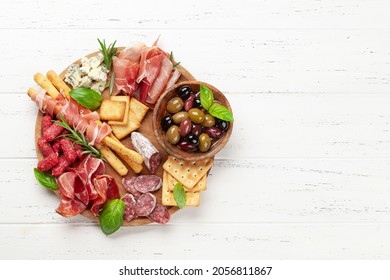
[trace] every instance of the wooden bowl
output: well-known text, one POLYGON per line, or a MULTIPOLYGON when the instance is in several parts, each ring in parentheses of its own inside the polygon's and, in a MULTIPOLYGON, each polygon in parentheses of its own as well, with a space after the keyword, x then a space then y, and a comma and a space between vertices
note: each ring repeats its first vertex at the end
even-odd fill
POLYGON ((232 112, 231 107, 226 97, 216 88, 206 83, 198 81, 185 81, 180 83, 179 83, 169 89, 162 94, 156 104, 153 113, 152 125, 154 133, 159 144, 166 150, 168 154, 181 159, 191 161, 195 161, 213 157, 223 148, 230 138, 233 128, 233 122, 230 122, 228 130, 223 133, 222 137, 213 143, 209 151, 205 152, 196 151, 194 152, 190 152, 184 151, 168 142, 165 131, 161 128, 161 119, 169 114, 166 109, 169 100, 177 95, 177 89, 183 85, 187 85, 191 87, 193 93, 196 93, 200 91, 200 85, 203 85, 209 88, 213 93, 215 101, 218 101, 232 112))

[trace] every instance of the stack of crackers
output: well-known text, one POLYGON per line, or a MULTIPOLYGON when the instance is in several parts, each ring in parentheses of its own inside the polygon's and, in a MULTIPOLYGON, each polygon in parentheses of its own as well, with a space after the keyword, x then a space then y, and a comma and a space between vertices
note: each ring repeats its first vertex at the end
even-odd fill
POLYGON ((177 206, 173 193, 174 187, 178 182, 182 184, 186 193, 186 206, 199 206, 200 202, 200 192, 206 190, 206 182, 207 174, 215 161, 211 158, 194 161, 185 161, 169 155, 167 160, 163 166, 163 174, 162 199, 162 204, 166 206, 177 206))
POLYGON ((108 123, 111 127, 113 132, 117 139, 121 140, 131 133, 141 127, 141 123, 149 109, 148 107, 137 100, 128 96, 111 96, 110 99, 104 99, 101 104, 99 113, 101 121, 102 120, 108 121, 108 123))

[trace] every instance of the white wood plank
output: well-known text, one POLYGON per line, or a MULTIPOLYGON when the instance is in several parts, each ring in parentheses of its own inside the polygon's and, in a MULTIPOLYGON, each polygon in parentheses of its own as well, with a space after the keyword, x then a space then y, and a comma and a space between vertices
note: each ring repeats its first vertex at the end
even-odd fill
MULTIPOLYGON (((236 119, 232 136, 226 146, 216 157, 223 158, 290 158, 294 157, 303 158, 352 158, 363 157, 388 158, 390 154, 390 131, 388 127, 390 116, 388 105, 390 101, 390 95, 382 94, 287 94, 231 93, 226 95, 231 103, 236 119)), ((1 94, 1 98, 6 106, 0 107, 3 128, 7 131, 7 137, 3 137, 0 147, 0 158, 35 158, 34 128, 37 109, 34 103, 29 100, 27 94, 1 94)))
POLYGON ((332 1, 321 0, 317 1, 304 0, 296 1, 270 0, 264 1, 248 0, 243 2, 237 1, 218 1, 214 0, 182 1, 173 0, 159 1, 110 1, 96 0, 92 6, 89 1, 41 1, 37 0, 27 1, 17 1, 7 0, 0 3, 0 27, 5 28, 22 28, 33 29, 40 28, 49 29, 53 27, 67 29, 89 28, 96 29, 152 29, 231 29, 257 29, 326 28, 389 28, 388 14, 389 2, 384 0, 366 1, 362 0, 332 1))
MULTIPOLYGON (((172 216, 171 224, 204 223, 252 223, 299 222, 322 223, 334 222, 341 223, 361 223, 390 222, 390 179, 387 174, 390 169, 390 160, 236 160, 217 160, 207 180, 208 190, 201 194, 201 206, 197 208, 187 207, 172 216)), ((0 183, 2 191, 0 195, 0 223, 26 223, 41 224, 90 222, 82 217, 65 219, 54 212, 59 203, 58 198, 37 183, 33 175, 33 169, 36 164, 36 160, 0 160, 0 183)))
POLYGON ((128 45, 137 40, 150 44, 161 34, 161 47, 168 51, 173 51, 177 59, 198 79, 211 83, 224 92, 253 92, 340 93, 389 93, 390 85, 390 75, 387 70, 390 63, 390 39, 390 30, 294 30, 217 30, 191 30, 184 32, 180 30, 129 30, 81 29, 77 31, 57 29, 41 30, 0 30, 0 37, 4 39, 1 45, 0 59, 3 66, 0 71, 1 92, 25 92, 28 87, 35 84, 32 78, 34 73, 39 72, 45 73, 50 69, 61 71, 78 58, 99 49, 96 38, 105 38, 110 42, 118 39, 118 45, 128 45))
POLYGON ((104 236, 97 226, 83 226, 72 224, 68 225, 0 225, 0 259, 7 259, 245 259, 388 259, 390 250, 388 239, 390 232, 390 226, 386 224, 361 225, 357 224, 232 224, 179 225, 153 226, 124 228, 108 237, 104 236))

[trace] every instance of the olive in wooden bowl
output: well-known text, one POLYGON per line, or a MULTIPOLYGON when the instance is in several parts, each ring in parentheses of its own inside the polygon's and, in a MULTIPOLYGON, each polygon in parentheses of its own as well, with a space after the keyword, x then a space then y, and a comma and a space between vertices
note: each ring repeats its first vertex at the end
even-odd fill
POLYGON ((222 149, 228 141, 232 132, 233 126, 233 116, 231 107, 226 97, 217 89, 211 85, 198 81, 185 81, 175 85, 163 93, 156 104, 153 113, 153 129, 158 142, 172 156, 185 160, 194 161, 212 157, 222 149))

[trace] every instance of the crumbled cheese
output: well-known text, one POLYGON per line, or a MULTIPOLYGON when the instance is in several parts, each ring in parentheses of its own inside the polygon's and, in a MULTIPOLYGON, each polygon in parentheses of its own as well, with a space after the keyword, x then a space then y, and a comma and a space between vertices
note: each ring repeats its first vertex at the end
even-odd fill
POLYGON ((104 91, 107 80, 107 75, 109 71, 107 69, 102 63, 104 59, 103 55, 100 53, 90 58, 85 57, 81 58, 81 65, 73 64, 69 67, 64 80, 74 88, 78 88, 82 87, 89 88, 101 93, 104 91))
POLYGON ((101 82, 96 82, 92 83, 91 87, 90 87, 91 89, 96 91, 100 93, 102 93, 104 91, 106 84, 106 82, 104 81, 99 81, 101 82))

